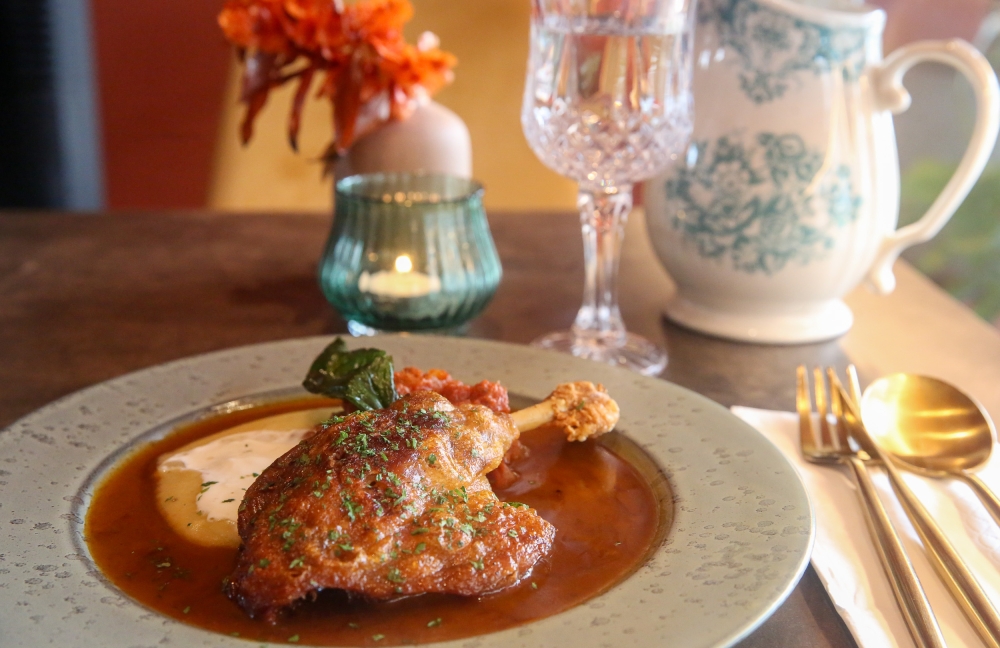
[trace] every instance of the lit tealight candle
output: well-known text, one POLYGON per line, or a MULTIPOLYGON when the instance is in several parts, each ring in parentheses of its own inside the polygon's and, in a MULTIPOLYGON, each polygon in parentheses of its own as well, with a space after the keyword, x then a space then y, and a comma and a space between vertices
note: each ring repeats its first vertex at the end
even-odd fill
POLYGON ((441 291, 440 278, 415 271, 411 260, 407 255, 401 255, 396 258, 393 271, 362 272, 359 278, 358 287, 360 291, 384 297, 401 298, 411 298, 424 296, 441 291))

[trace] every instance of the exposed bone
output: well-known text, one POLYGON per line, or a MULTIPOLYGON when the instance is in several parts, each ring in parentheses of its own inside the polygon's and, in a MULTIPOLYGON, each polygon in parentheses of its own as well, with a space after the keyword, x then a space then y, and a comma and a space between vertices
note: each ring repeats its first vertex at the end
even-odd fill
POLYGON ((543 402, 509 414, 515 425, 521 433, 549 424, 553 424, 562 429, 570 441, 579 441, 611 431, 619 420, 620 411, 618 405, 607 393, 603 386, 584 381, 560 384, 543 402))

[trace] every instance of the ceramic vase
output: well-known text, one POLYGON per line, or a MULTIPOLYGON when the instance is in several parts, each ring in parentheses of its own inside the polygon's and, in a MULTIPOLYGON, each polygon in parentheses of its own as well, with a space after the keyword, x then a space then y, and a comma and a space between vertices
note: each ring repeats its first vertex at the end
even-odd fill
POLYGON ((425 99, 407 119, 389 122, 356 141, 345 155, 336 162, 333 172, 338 180, 357 174, 384 173, 439 173, 468 178, 472 176, 471 140, 467 126, 457 114, 437 102, 425 99))

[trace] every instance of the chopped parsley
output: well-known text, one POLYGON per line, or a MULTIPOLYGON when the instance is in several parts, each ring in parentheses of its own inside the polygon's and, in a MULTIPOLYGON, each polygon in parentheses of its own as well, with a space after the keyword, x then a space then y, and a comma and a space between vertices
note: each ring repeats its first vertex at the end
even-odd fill
POLYGON ((362 504, 355 503, 351 500, 350 495, 346 493, 342 493, 341 496, 344 509, 351 522, 355 521, 359 513, 362 512, 363 508, 362 504))

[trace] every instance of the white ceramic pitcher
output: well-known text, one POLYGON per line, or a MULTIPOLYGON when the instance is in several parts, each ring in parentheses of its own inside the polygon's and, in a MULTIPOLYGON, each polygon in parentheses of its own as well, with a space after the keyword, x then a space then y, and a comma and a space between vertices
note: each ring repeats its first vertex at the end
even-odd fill
POLYGON ((645 186, 648 231, 658 256, 677 284, 678 292, 666 308, 667 316, 685 326, 727 338, 774 343, 797 343, 829 339, 848 331, 854 318, 841 299, 867 276, 872 288, 884 294, 894 290, 893 263, 904 248, 932 238, 950 218, 981 173, 996 140, 1000 113, 997 79, 988 63, 972 46, 960 40, 916 42, 882 58, 883 11, 849 2, 776 0, 701 0, 696 36, 694 80, 695 126, 687 154, 665 174, 645 186), (891 114, 908 109, 910 98, 901 81, 908 68, 922 61, 945 63, 959 69, 974 86, 978 111, 971 142, 952 179, 920 222, 898 229, 899 169, 891 114))

